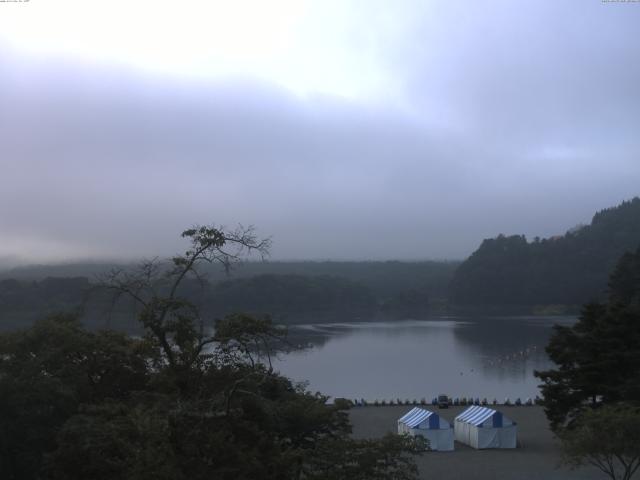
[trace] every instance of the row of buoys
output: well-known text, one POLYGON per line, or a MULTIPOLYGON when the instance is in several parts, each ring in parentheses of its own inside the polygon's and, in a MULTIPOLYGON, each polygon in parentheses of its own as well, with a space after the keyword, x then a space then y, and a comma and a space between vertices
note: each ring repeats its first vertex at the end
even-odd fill
POLYGON ((500 365, 504 363, 516 360, 526 359, 531 355, 537 352, 537 346, 533 345, 524 349, 504 355, 497 357, 492 358, 485 360, 485 364, 490 365, 488 366, 500 365))
MULTIPOLYGON (((507 396, 502 403, 495 398, 490 402, 486 397, 482 399, 478 397, 457 397, 453 399, 449 399, 448 406, 462 406, 479 405, 486 406, 490 405, 517 406, 531 406, 541 404, 542 400, 538 395, 534 398, 529 397, 523 400, 519 397, 513 401, 507 396)), ((424 398, 419 401, 415 399, 413 400, 406 399, 406 400, 399 399, 393 400, 375 400, 372 402, 363 399, 346 400, 354 406, 379 406, 426 405, 430 404, 434 406, 439 405, 438 398, 435 397, 429 402, 424 398)))
MULTIPOLYGON (((449 405, 454 406, 480 405, 484 406, 490 405, 498 405, 499 403, 495 397, 490 403, 486 397, 480 400, 479 396, 475 398, 471 397, 468 398, 464 397, 460 398, 456 397, 455 399, 449 401, 449 405)), ((513 402, 507 396, 501 404, 502 405, 511 406, 509 405, 518 406, 531 406, 535 404, 539 404, 541 401, 540 397, 536 396, 535 399, 529 397, 523 401, 520 397, 516 398, 513 402)), ((438 399, 433 397, 431 404, 435 406, 439 404, 438 399)))

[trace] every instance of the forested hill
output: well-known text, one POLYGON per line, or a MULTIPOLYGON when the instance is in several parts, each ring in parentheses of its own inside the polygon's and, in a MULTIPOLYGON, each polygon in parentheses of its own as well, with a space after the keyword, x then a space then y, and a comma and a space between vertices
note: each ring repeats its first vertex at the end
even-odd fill
MULTIPOLYGON (((314 322, 370 319, 379 314, 386 318, 420 317, 443 308, 447 288, 457 264, 452 262, 249 262, 238 265, 229 278, 219 269, 204 271, 207 282, 185 281, 179 293, 202 307, 202 313, 210 320, 234 312, 269 314, 278 322, 314 322)), ((126 302, 114 303, 111 295, 98 289, 94 280, 98 274, 107 272, 114 267, 130 269, 134 266, 89 263, 18 268, 0 274, 0 331, 28 325, 52 313, 83 311, 83 322, 92 329, 106 326, 125 330, 136 325, 132 305, 126 302)))
MULTIPOLYGON (((432 298, 443 298, 447 296, 447 289, 454 272, 458 265, 459 261, 270 261, 249 261, 236 265, 229 277, 217 264, 207 269, 204 265, 203 270, 211 284, 229 280, 253 277, 263 275, 293 275, 311 277, 329 276, 339 277, 359 283, 369 288, 376 298, 385 299, 411 291, 424 291, 432 298)), ((95 261, 48 265, 34 265, 18 267, 0 272, 0 279, 15 279, 23 281, 39 281, 48 277, 58 277, 62 278, 77 277, 95 278, 114 268, 131 268, 130 264, 107 263, 95 261)))
POLYGON ((496 238, 484 240, 480 246, 456 271, 450 286, 450 300, 453 304, 481 306, 496 305, 578 305, 602 297, 606 290, 608 276, 622 255, 628 251, 635 251, 640 245, 640 198, 636 197, 617 206, 603 210, 595 214, 590 225, 572 229, 562 236, 540 239, 529 242, 521 235, 508 236, 500 235, 496 238))
POLYGON ((266 274, 252 277, 225 281, 214 285, 210 297, 209 304, 210 310, 221 316, 241 312, 256 314, 269 314, 278 319, 288 316, 334 314, 339 311, 347 318, 353 315, 370 318, 376 308, 376 299, 370 289, 361 284, 339 277, 321 276, 280 275, 266 274))

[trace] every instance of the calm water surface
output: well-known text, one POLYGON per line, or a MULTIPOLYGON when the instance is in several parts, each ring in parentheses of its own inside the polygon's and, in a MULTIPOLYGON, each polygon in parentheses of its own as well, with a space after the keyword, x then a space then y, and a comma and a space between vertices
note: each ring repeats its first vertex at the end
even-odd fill
POLYGON ((440 393, 446 393, 452 396, 478 397, 498 400, 533 397, 538 394, 538 381, 533 375, 533 371, 546 369, 551 365, 544 351, 554 324, 571 325, 576 319, 572 317, 512 317, 508 318, 472 317, 448 317, 435 319, 386 322, 340 323, 290 326, 290 335, 294 341, 312 346, 306 350, 283 355, 276 364, 278 371, 296 381, 308 380, 310 389, 335 397, 374 399, 430 399, 440 393))

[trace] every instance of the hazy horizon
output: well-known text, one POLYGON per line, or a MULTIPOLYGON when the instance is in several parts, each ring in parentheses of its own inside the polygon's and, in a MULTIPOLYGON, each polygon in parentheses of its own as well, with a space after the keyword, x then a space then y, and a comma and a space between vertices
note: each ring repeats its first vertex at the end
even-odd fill
MULTIPOLYGON (((134 264, 138 262, 144 262, 154 258, 160 261, 170 261, 171 255, 157 255, 150 254, 139 256, 122 256, 82 257, 58 259, 47 259, 40 261, 32 261, 28 259, 10 255, 0 256, 0 271, 7 271, 15 268, 44 267, 55 267, 84 265, 134 264)), ((337 263, 346 262, 360 262, 364 263, 371 262, 381 262, 418 263, 422 262, 455 263, 464 261, 468 256, 457 258, 439 258, 427 257, 405 258, 356 258, 329 258, 313 257, 289 258, 285 257, 273 258, 270 253, 264 257, 249 255, 242 259, 242 262, 301 263, 308 262, 312 263, 333 262, 337 263)), ((564 230, 556 235, 541 237, 537 235, 533 237, 524 235, 527 241, 531 242, 535 238, 548 239, 558 235, 563 235, 577 228, 586 226, 591 223, 591 217, 588 221, 576 223, 573 227, 564 230)), ((483 241, 489 238, 493 238, 504 234, 500 232, 490 237, 479 239, 475 248, 480 246, 483 241)), ((600 211, 619 205, 612 205, 597 210, 600 211)), ((179 248, 173 254, 182 252, 179 248)), ((517 232, 511 235, 522 235, 517 232)), ((187 247, 186 242, 182 246, 187 247)))
POLYGON ((98 2, 63 0, 55 2, 0 3, 0 249, 0 265, 169 256, 184 249, 179 233, 194 224, 255 225, 258 235, 273 238, 272 260, 462 260, 485 239, 502 233, 549 237, 591 220, 594 213, 640 194, 640 33, 640 3, 579 0, 467 1, 342 2, 338 1, 210 2, 98 2))

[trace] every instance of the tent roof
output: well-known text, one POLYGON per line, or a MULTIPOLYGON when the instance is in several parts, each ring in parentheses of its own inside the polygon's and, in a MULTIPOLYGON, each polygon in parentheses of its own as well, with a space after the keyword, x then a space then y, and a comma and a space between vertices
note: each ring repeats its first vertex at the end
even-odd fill
POLYGON ((455 418, 456 421, 460 421, 471 424, 477 426, 483 424, 486 420, 498 412, 497 411, 486 407, 480 406, 472 406, 467 409, 455 418))
POLYGON ((403 423, 412 428, 417 426, 427 419, 432 415, 435 415, 435 413, 418 407, 415 407, 397 421, 403 423))

